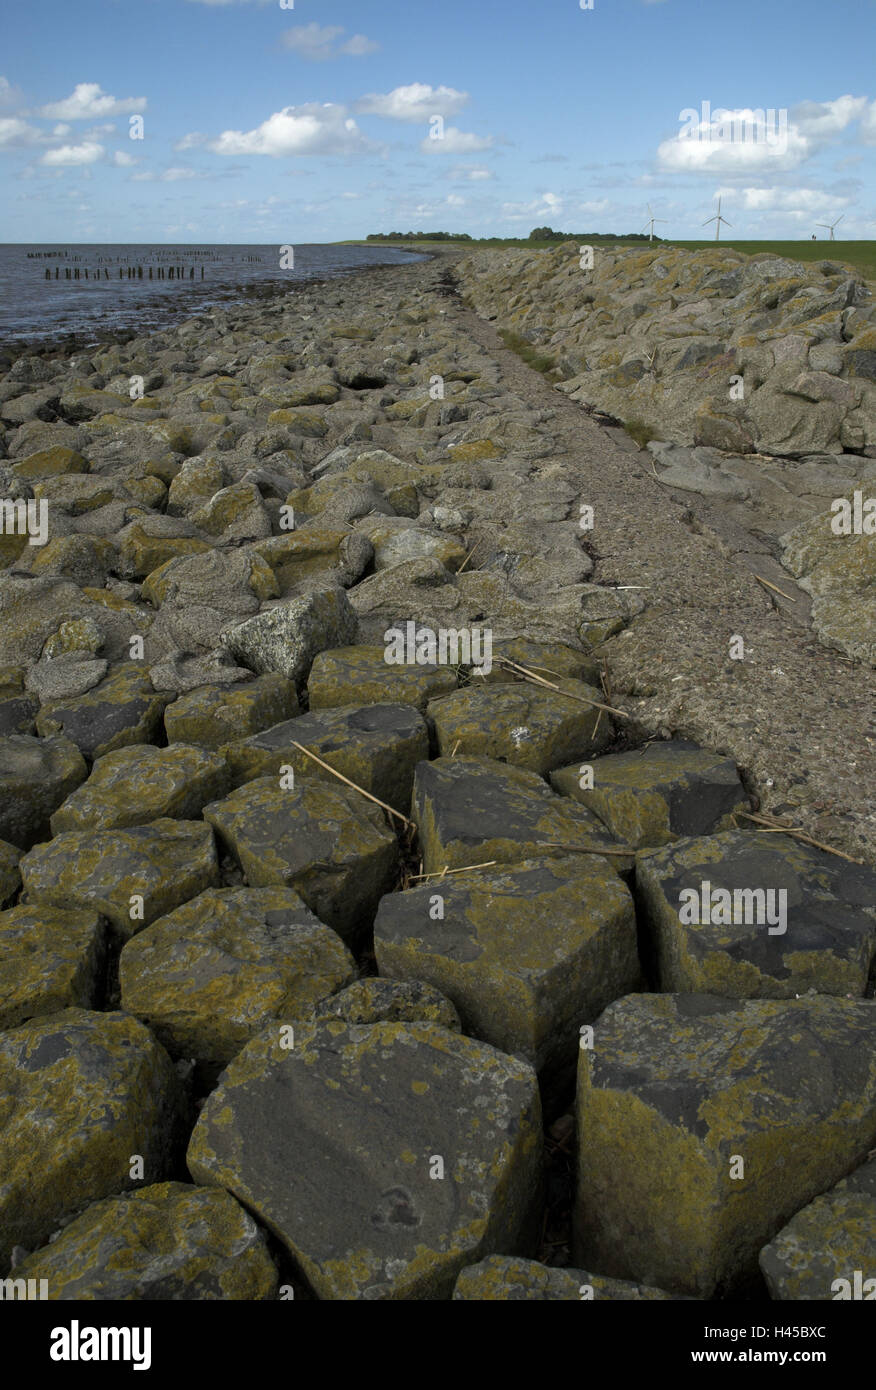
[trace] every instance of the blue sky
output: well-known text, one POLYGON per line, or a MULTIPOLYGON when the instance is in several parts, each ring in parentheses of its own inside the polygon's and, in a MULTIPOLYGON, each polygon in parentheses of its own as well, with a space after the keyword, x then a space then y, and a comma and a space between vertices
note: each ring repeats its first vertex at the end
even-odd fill
POLYGON ((378 230, 445 229, 484 235, 526 235, 537 224, 575 232, 639 231, 652 211, 664 236, 696 238, 720 198, 734 237, 807 237, 842 215, 837 237, 876 238, 876 0, 736 0, 596 0, 585 10, 578 0, 462 0, 172 0, 15 0, 0 15, 0 155, 5 171, 0 241, 198 241, 303 243, 358 237, 378 230))

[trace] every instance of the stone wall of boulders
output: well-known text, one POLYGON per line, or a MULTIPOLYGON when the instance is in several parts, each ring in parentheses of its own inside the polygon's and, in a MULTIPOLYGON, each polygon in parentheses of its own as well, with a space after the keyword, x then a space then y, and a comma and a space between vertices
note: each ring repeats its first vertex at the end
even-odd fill
POLYGON ((553 464, 552 414, 502 386, 495 360, 449 318, 441 270, 428 265, 306 290, 270 305, 219 310, 167 331, 67 357, 21 356, 0 380, 2 492, 46 519, 45 543, 5 525, 0 575, 0 1278, 46 1281, 50 1299, 712 1299, 758 1288, 777 1299, 831 1299, 833 1280, 876 1265, 876 999, 876 872, 788 836, 756 833, 735 761, 684 740, 630 739, 597 649, 644 606, 641 599, 592 582, 594 562, 576 539, 575 490, 553 464), (769 911, 730 923, 708 903, 701 923, 678 913, 680 890, 763 893, 769 911), (490 658, 416 659, 417 633, 491 634, 490 658), (544 1153, 575 1173, 564 1204, 544 1182, 544 1153), (415 655, 389 661, 386 633, 414 631, 415 655))
POLYGON ((560 388, 576 402, 630 424, 637 438, 647 441, 667 485, 730 501, 744 500, 758 490, 759 472, 770 489, 768 505, 777 518, 784 565, 813 597, 813 624, 824 641, 850 656, 876 665, 876 501, 870 501, 870 517, 854 531, 832 532, 832 500, 876 499, 876 307, 869 284, 847 266, 831 261, 797 262, 764 253, 750 257, 724 247, 693 252, 666 245, 615 251, 593 247, 593 269, 582 269, 582 247, 568 242, 549 252, 493 251, 463 260, 458 270, 467 298, 477 311, 549 356, 560 388))

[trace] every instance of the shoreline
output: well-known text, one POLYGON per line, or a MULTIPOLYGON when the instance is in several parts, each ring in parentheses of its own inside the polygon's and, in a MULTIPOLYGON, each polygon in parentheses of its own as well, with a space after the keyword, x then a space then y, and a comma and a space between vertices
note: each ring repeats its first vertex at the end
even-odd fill
MULTIPOLYGON (((161 315, 162 321, 138 329, 132 326, 119 326, 98 335, 80 332, 58 333, 46 338, 16 337, 0 338, 0 372, 5 371, 16 357, 36 356, 46 359, 53 359, 77 353, 101 349, 113 344, 123 345, 133 339, 172 329, 187 320, 223 307, 232 309, 235 304, 245 307, 253 301, 274 301, 319 283, 328 283, 360 275, 404 268, 405 262, 390 263, 344 268, 332 274, 313 274, 297 280, 291 285, 279 280, 270 280, 247 286, 228 287, 224 290, 217 290, 215 299, 193 310, 172 309, 169 296, 165 304, 166 314, 161 315)), ((406 264, 425 263, 440 255, 440 251, 409 251, 405 248, 394 248, 416 258, 406 264)), ((139 301, 138 309, 148 308, 148 301, 139 301)))

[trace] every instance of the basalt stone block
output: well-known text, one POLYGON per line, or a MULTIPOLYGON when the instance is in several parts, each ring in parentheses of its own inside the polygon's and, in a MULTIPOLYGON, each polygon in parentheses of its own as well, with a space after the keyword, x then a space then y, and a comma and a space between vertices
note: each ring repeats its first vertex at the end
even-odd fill
POLYGON ((42 738, 23 734, 14 734, 0 739, 0 837, 24 850, 49 834, 49 817, 88 775, 86 764, 76 746, 67 738, 59 735, 42 738))
POLYGON ((736 998, 791 998, 808 990, 831 995, 864 995, 876 950, 876 872, 780 835, 761 836, 745 831, 726 831, 712 836, 679 840, 661 850, 639 853, 636 866, 636 891, 655 946, 661 990, 707 993, 736 998))
POLYGON ((587 770, 578 763, 550 772, 549 781, 554 790, 588 807, 619 840, 636 847, 663 845, 680 836, 708 835, 720 830, 733 828, 732 812, 749 808, 749 802, 732 759, 720 757, 687 741, 650 744, 640 750, 603 756, 587 770))
POLYGON ((166 1052, 139 1022, 123 1013, 96 1013, 73 1007, 0 1033, 0 1267, 7 1266, 15 1245, 31 1249, 46 1242, 62 1221, 90 1203, 132 1187, 132 1155, 140 1155, 146 1182, 159 1182, 169 1175, 181 1135, 182 1101, 179 1079, 166 1052))
POLYGON ((556 682, 558 677, 580 681, 598 688, 600 681, 600 666, 596 659, 562 643, 546 643, 520 638, 503 640, 492 643, 490 672, 482 674, 478 667, 469 668, 474 683, 478 684, 483 680, 489 683, 511 683, 524 679, 523 674, 514 668, 521 666, 545 680, 556 682))
POLYGON ((36 695, 24 694, 0 701, 0 738, 13 734, 26 734, 33 735, 35 731, 35 721, 40 709, 40 700, 36 695))
POLYGON ((69 796, 51 818, 52 833, 83 829, 106 830, 146 824, 163 817, 193 821, 207 802, 221 796, 230 787, 230 775, 224 758, 219 753, 183 744, 160 749, 148 744, 129 746, 104 755, 95 762, 88 780, 69 796))
POLYGON ((0 914, 0 1028, 10 1028, 33 1017, 51 1014, 72 1006, 88 1009, 99 1007, 103 990, 103 973, 105 962, 106 928, 103 919, 94 911, 68 911, 43 905, 20 905, 0 914))
POLYGON ((338 993, 324 999, 313 1009, 314 1019, 337 1018, 348 1024, 369 1024, 381 1022, 424 1022, 433 1023, 457 1032, 461 1031, 460 1019, 453 1003, 437 989, 419 979, 396 980, 378 977, 368 977, 354 982, 338 993))
POLYGON ((387 664, 384 647, 361 645, 336 648, 319 654, 315 659, 309 675, 307 685, 311 710, 358 704, 397 703, 415 706, 422 714, 430 698, 456 690, 458 682, 455 668, 438 665, 403 665, 387 664))
POLYGON ((5 907, 17 893, 21 885, 21 878, 18 866, 21 856, 21 850, 16 846, 0 839, 0 907, 5 907))
POLYGON ((772 1297, 779 1300, 808 1301, 876 1300, 876 1157, 795 1214, 790 1221, 760 1253, 759 1263, 772 1297))
POLYGON ((163 713, 170 697, 156 693, 142 662, 129 662, 118 665, 96 686, 80 697, 44 706, 37 717, 37 731, 44 737, 61 732, 76 745, 85 758, 93 760, 122 747, 153 742, 160 736, 163 713))
POLYGON ((299 684, 305 681, 315 656, 323 649, 355 643, 359 621, 344 591, 338 587, 314 591, 264 610, 241 623, 224 630, 220 635, 221 642, 237 660, 242 662, 257 674, 276 672, 299 684))
POLYGON ((504 1051, 524 1057, 540 1074, 574 1066, 579 1046, 579 1027, 593 1020, 609 1003, 641 985, 634 907, 630 893, 607 860, 581 854, 456 875, 382 898, 375 923, 375 950, 381 974, 402 979, 417 974, 451 999, 459 1012, 465 1031, 504 1051))
POLYGON ((296 742, 363 789, 403 813, 409 808, 415 766, 429 754, 428 730, 420 713, 410 705, 385 704, 347 706, 313 711, 221 748, 236 784, 292 767, 295 780, 315 780, 338 784, 338 779, 295 746, 296 742))
POLYGON ((121 1006, 144 1022, 173 1057, 194 1058, 200 1062, 226 1065, 248 1041, 273 1020, 295 1020, 309 1016, 315 1005, 356 978, 356 964, 336 933, 313 916, 297 893, 284 887, 210 890, 162 917, 127 943, 120 958, 121 1006))
POLYGON ((278 1282, 276 1268, 268 1250, 264 1232, 229 1192, 167 1181, 94 1202, 52 1241, 16 1266, 15 1277, 47 1280, 49 1300, 183 1301, 222 1300, 258 1301, 276 1298, 278 1282))
POLYGON ((577 1096, 578 1145, 574 1259, 581 1266, 702 1299, 746 1290, 757 1277, 758 1253, 804 1205, 864 1161, 876 1137, 876 1002, 808 996, 797 1000, 731 1000, 703 994, 637 995, 618 1000, 596 1022, 591 1046, 580 1049, 577 1096))
POLYGON ((658 1289, 592 1274, 584 1270, 549 1267, 535 1261, 501 1255, 493 1255, 461 1271, 453 1293, 453 1301, 637 1301, 674 1300, 675 1296, 658 1289))
POLYGON ((188 692, 172 702, 165 712, 165 728, 170 743, 182 742, 216 749, 234 739, 240 739, 265 730, 298 715, 300 711, 294 685, 279 674, 266 674, 233 688, 206 685, 188 692))
POLYGON ((439 749, 443 756, 456 748, 462 757, 485 756, 543 774, 574 758, 587 758, 610 742, 614 730, 609 716, 597 706, 603 702, 602 693, 584 683, 563 678, 556 683, 561 689, 553 692, 528 683, 491 685, 486 688, 475 684, 428 703, 427 714, 434 722, 439 749))
POLYGON ((251 781, 222 800, 204 807, 204 817, 238 861, 250 887, 284 886, 295 889, 320 920, 328 924, 347 942, 359 937, 371 926, 379 898, 393 885, 399 854, 397 838, 386 826, 385 813, 354 791, 341 785, 308 780, 287 791, 274 776, 251 781))
POLYGON ((31 903, 96 910, 108 919, 119 936, 125 940, 141 928, 210 887, 219 887, 219 868, 212 828, 198 821, 160 819, 149 824, 124 830, 64 832, 26 854, 20 864, 23 885, 31 903))
MULTIPOLYGON (((495 862, 510 863, 593 847, 617 850, 619 846, 606 835, 603 825, 589 811, 555 795, 536 773, 487 758, 444 757, 416 765, 411 815, 418 827, 424 871, 428 873, 495 862)), ((614 856, 611 861, 616 869, 631 866, 633 857, 614 856)))
POLYGON ((531 1251, 541 1200, 541 1117, 535 1073, 523 1062, 434 1024, 397 1022, 352 1027, 333 1021, 295 1028, 295 1048, 282 1050, 271 1029, 254 1040, 232 1063, 204 1107, 188 1148, 188 1166, 196 1182, 227 1187, 282 1241, 318 1298, 332 1300, 447 1299, 461 1268, 497 1250, 531 1251), (433 1178, 440 1162, 443 1180, 433 1178))

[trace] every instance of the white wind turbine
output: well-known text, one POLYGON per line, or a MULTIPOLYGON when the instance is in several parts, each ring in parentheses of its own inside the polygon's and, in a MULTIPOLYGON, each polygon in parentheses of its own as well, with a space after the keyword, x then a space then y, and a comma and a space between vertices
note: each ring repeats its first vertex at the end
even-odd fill
POLYGON ((816 224, 819 226, 829 230, 830 234, 829 241, 835 241, 834 229, 843 218, 844 215, 840 215, 833 224, 816 224))
POLYGON ((721 223, 725 223, 729 227, 733 226, 721 215, 721 198, 719 195, 718 202, 718 211, 716 215, 706 221, 703 226, 709 225, 712 221, 716 222, 716 241, 719 240, 721 223))
POLYGON ((648 222, 641 230, 642 233, 648 229, 649 235, 649 240, 653 240, 654 234, 654 225, 658 222, 666 222, 666 219, 656 218, 652 212, 651 205, 647 204, 649 216, 648 222))

